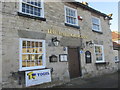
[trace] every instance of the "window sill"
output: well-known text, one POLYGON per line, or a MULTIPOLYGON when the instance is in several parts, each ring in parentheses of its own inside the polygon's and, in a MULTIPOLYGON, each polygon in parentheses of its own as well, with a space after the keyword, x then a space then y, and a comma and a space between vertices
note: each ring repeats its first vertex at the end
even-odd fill
POLYGON ((37 69, 25 70, 20 70, 17 72, 23 72, 32 71, 41 70, 50 69, 51 71, 51 68, 39 68, 41 69, 37 69))
POLYGON ((19 71, 28 71, 37 70, 41 70, 47 68, 44 66, 37 66, 33 67, 24 67, 23 69, 23 66, 20 70, 19 68, 19 71))
POLYGON ((94 30, 91 31, 98 33, 103 34, 103 32, 94 30))
POLYGON ((21 16, 34 19, 45 21, 46 21, 46 18, 39 17, 26 14, 22 13, 23 12, 18 12, 18 15, 21 16))
POLYGON ((73 27, 79 29, 80 29, 80 26, 73 25, 66 23, 65 22, 65 26, 68 26, 73 27))
POLYGON ((115 63, 119 63, 120 61, 115 61, 115 63))
POLYGON ((98 65, 105 64, 109 64, 109 62, 97 62, 94 64, 98 65))

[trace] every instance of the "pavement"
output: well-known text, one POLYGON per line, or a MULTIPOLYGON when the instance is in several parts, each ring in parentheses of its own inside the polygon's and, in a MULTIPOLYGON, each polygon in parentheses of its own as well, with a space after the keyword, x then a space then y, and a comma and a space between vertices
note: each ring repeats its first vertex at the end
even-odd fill
POLYGON ((73 79, 70 81, 70 82, 63 85, 52 87, 55 88, 118 88, 118 82, 120 82, 120 78, 119 80, 120 76, 119 77, 120 73, 120 72, 114 72, 116 73, 102 75, 100 76, 89 78, 79 78, 81 77, 73 79))

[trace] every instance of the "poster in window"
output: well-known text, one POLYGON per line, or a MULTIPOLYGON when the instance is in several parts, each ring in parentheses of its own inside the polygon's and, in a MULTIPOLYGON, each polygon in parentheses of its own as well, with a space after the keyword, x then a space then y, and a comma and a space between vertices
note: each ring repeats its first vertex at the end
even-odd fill
POLYGON ((64 62, 68 61, 68 59, 67 54, 60 54, 59 56, 59 60, 62 62, 64 62))

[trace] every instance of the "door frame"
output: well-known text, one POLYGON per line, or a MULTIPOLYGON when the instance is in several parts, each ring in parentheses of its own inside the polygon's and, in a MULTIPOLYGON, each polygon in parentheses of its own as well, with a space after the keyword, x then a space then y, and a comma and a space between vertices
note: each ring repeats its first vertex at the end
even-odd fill
MULTIPOLYGON (((76 49, 77 49, 78 59, 79 64, 78 62, 79 72, 79 77, 83 76, 82 75, 81 62, 80 52, 79 54, 80 50, 80 47, 70 46, 68 46, 68 50, 71 48, 76 49)), ((70 60, 69 53, 68 51, 68 59, 69 60, 70 60)), ((70 62, 68 61, 68 65, 70 62)), ((70 69, 70 68, 69 67, 69 69, 70 69)), ((70 70, 69 71, 70 73, 70 70)))

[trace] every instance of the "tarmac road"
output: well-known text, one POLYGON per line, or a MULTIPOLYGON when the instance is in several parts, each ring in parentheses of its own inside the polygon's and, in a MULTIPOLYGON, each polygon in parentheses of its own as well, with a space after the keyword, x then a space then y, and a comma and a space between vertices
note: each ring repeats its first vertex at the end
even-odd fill
POLYGON ((118 88, 118 83, 120 80, 119 78, 118 80, 118 75, 119 77, 120 78, 119 74, 120 76, 120 72, 114 72, 116 73, 102 75, 97 77, 89 78, 77 78, 72 80, 68 83, 60 86, 52 87, 55 88, 118 88))

